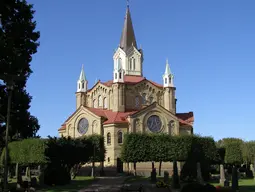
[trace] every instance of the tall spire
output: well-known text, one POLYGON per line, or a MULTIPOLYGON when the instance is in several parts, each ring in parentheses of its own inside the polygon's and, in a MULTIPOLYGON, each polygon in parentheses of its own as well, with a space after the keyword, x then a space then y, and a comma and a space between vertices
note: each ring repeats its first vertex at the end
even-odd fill
POLYGON ((137 44, 136 42, 135 35, 132 23, 131 16, 129 8, 128 1, 127 2, 127 6, 125 18, 124 25, 122 32, 121 38, 120 41, 120 48, 121 48, 126 52, 128 48, 129 48, 133 45, 136 49, 137 48, 137 44))

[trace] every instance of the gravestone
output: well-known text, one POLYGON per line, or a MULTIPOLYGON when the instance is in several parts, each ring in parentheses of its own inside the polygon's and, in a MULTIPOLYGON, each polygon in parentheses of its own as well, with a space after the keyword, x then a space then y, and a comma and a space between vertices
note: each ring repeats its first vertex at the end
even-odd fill
POLYGON ((204 184, 204 181, 202 176, 200 163, 198 161, 197 166, 197 179, 198 183, 203 184, 204 184))
POLYGON ((224 185, 224 184, 226 180, 224 167, 221 163, 220 168, 220 184, 223 185, 224 185))
POLYGON ((169 183, 169 173, 166 171, 164 171, 164 181, 165 183, 169 183))
POLYGON ((250 164, 250 170, 253 172, 255 172, 253 164, 250 164))
POLYGON ((151 182, 156 182, 156 168, 154 168, 151 173, 151 182))

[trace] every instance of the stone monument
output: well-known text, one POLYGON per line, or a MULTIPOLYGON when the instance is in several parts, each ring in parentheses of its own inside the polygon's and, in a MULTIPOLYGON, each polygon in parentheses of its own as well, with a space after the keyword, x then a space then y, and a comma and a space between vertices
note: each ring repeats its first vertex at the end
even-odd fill
POLYGON ((224 185, 224 184, 226 180, 224 167, 221 163, 220 168, 220 184, 223 185, 224 185))

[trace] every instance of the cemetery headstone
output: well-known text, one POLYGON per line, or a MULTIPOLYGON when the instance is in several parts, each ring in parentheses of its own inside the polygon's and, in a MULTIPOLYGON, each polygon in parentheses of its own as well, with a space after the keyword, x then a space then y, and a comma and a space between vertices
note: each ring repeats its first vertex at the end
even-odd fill
POLYGON ((197 179, 198 183, 203 184, 204 184, 204 181, 202 176, 200 163, 198 161, 197 166, 197 179))
POLYGON ((223 185, 224 185, 224 184, 226 180, 224 167, 221 163, 220 168, 220 184, 223 185))
POLYGON ((156 168, 154 168, 151 173, 151 182, 156 182, 156 168))
POLYGON ((238 181, 238 175, 237 168, 234 166, 232 170, 232 190, 234 191, 238 191, 239 190, 238 181))
POLYGON ((164 181, 165 183, 169 183, 169 172, 165 171, 164 172, 164 181))

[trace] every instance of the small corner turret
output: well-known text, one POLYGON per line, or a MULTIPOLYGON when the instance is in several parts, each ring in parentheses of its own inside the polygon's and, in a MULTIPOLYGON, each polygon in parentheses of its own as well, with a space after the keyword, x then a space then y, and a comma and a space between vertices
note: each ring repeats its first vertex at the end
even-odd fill
POLYGON ((87 82, 86 77, 84 71, 84 67, 82 64, 82 67, 79 78, 77 82, 77 92, 85 92, 87 91, 87 87, 88 81, 87 82))
POLYGON ((88 80, 87 82, 85 74, 84 72, 84 68, 82 64, 82 67, 79 78, 77 82, 77 86, 76 99, 76 109, 78 109, 81 105, 85 106, 86 102, 86 93, 88 89, 88 80))
POLYGON ((174 87, 173 79, 174 77, 172 73, 171 72, 170 67, 168 62, 168 58, 166 61, 166 65, 165 72, 163 75, 163 86, 164 88, 169 87, 174 87))

